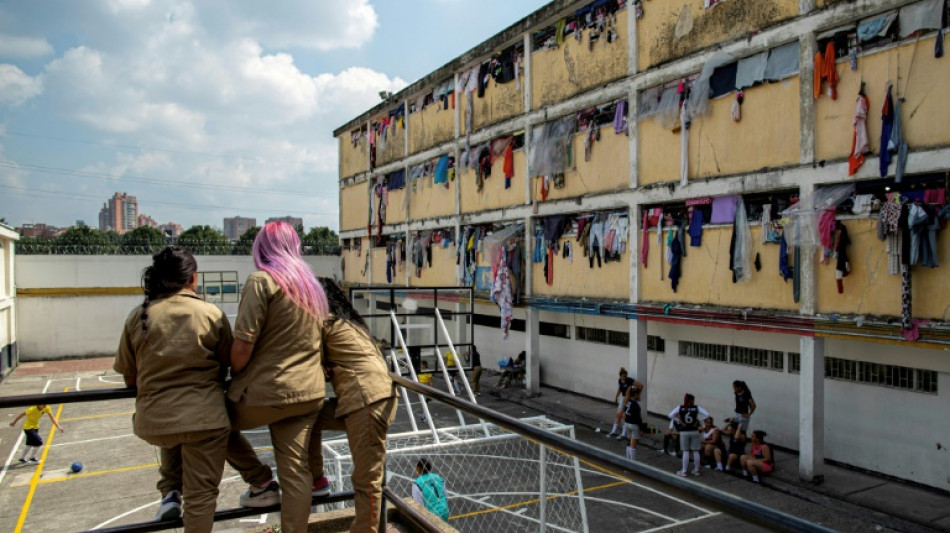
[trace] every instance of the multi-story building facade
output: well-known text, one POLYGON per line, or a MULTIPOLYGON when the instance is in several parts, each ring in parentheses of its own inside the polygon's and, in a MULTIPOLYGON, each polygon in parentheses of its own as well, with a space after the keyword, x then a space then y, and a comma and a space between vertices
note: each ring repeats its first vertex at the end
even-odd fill
POLYGON ((474 286, 477 292, 475 340, 486 362, 527 350, 527 389, 536 393, 542 383, 580 393, 613 399, 619 366, 646 384, 648 410, 667 414, 689 391, 718 419, 734 415, 733 380, 746 381, 758 405, 751 427, 766 430, 774 443, 798 451, 801 477, 819 481, 825 458, 948 490, 950 484, 942 414, 950 405, 949 232, 941 231, 950 169, 950 107, 931 92, 950 81, 942 40, 947 18, 945 0, 704 0, 557 2, 550 3, 339 128, 341 233, 345 281, 354 286, 474 286), (483 236, 502 232, 508 254, 489 254, 483 236), (510 318, 510 334, 503 340, 498 317, 510 318))
POLYGON ((236 216, 234 217, 225 217, 223 221, 224 232, 227 238, 231 240, 237 240, 249 229, 256 226, 256 219, 254 218, 236 216))
POLYGON ((164 224, 160 224, 157 228, 161 231, 168 237, 173 238, 177 238, 185 229, 179 224, 173 222, 169 222, 164 224))
POLYGON ((302 227, 303 223, 302 218, 290 216, 286 216, 282 217, 272 217, 267 219, 265 223, 278 222, 284 222, 291 225, 295 228, 302 227))
POLYGON ((145 226, 154 228, 158 228, 159 224, 151 217, 145 214, 141 214, 137 216, 136 223, 136 227, 140 227, 145 226))
POLYGON ((100 231, 115 231, 121 234, 136 228, 138 224, 138 206, 136 197, 125 193, 120 193, 116 192, 113 197, 106 201, 99 213, 99 227, 100 231))
POLYGON ((21 237, 55 237, 60 230, 60 228, 43 223, 36 223, 34 224, 23 224, 22 227, 16 228, 21 237))

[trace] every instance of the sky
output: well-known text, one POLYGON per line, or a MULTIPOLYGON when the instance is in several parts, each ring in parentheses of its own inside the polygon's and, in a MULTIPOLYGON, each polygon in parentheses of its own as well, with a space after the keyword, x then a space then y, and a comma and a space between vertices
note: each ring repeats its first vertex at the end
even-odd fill
POLYGON ((542 0, 479 0, 478 5, 461 0, 277 0, 270 2, 251 0, 50 0, 0 3, 0 215, 10 226, 41 222, 64 228, 81 220, 96 227, 100 208, 116 192, 125 192, 138 198, 139 211, 162 223, 222 226, 224 216, 255 217, 260 225, 268 216, 302 216, 305 226, 338 227, 338 145, 331 132, 380 101, 379 91, 397 91, 441 66, 547 3, 542 0))

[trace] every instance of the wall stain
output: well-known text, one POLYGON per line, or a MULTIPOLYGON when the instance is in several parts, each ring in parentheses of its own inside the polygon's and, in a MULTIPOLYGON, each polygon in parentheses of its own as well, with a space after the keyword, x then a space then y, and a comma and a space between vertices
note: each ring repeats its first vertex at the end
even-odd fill
POLYGON ((689 54, 694 51, 720 41, 734 39, 752 31, 758 31, 774 24, 788 15, 770 1, 754 0, 731 0, 707 11, 701 16, 693 18, 693 30, 681 38, 676 38, 676 27, 680 17, 678 13, 668 21, 663 23, 656 39, 649 47, 651 67, 689 54))

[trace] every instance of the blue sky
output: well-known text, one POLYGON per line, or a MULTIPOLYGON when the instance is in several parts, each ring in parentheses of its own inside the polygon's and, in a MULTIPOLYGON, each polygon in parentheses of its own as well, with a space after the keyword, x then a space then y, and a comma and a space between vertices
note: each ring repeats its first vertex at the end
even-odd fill
POLYGON ((96 226, 101 205, 116 191, 137 195, 140 211, 163 223, 222 225, 224 216, 303 216, 306 226, 338 225, 337 147, 331 131, 379 101, 379 90, 395 91, 435 69, 545 4, 541 1, 463 0, 341 0, 260 2, 249 0, 103 0, 82 2, 58 1, 0 3, 0 215, 11 225, 42 222, 67 227, 79 219, 96 226))

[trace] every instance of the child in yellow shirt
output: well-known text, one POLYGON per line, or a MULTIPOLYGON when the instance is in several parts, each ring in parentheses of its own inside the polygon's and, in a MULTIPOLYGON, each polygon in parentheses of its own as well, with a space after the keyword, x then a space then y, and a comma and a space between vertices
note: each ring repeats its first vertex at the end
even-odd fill
POLYGON ((26 411, 17 416, 10 424, 11 427, 16 425, 21 418, 26 418, 23 427, 24 434, 26 438, 26 445, 23 453, 19 459, 19 462, 24 463, 28 461, 32 463, 38 463, 39 461, 36 456, 38 450, 42 447, 44 443, 38 431, 41 418, 44 413, 48 415, 54 426, 62 432, 65 430, 59 424, 48 405, 38 405, 27 408, 26 411), (32 456, 27 460, 28 453, 32 456))

